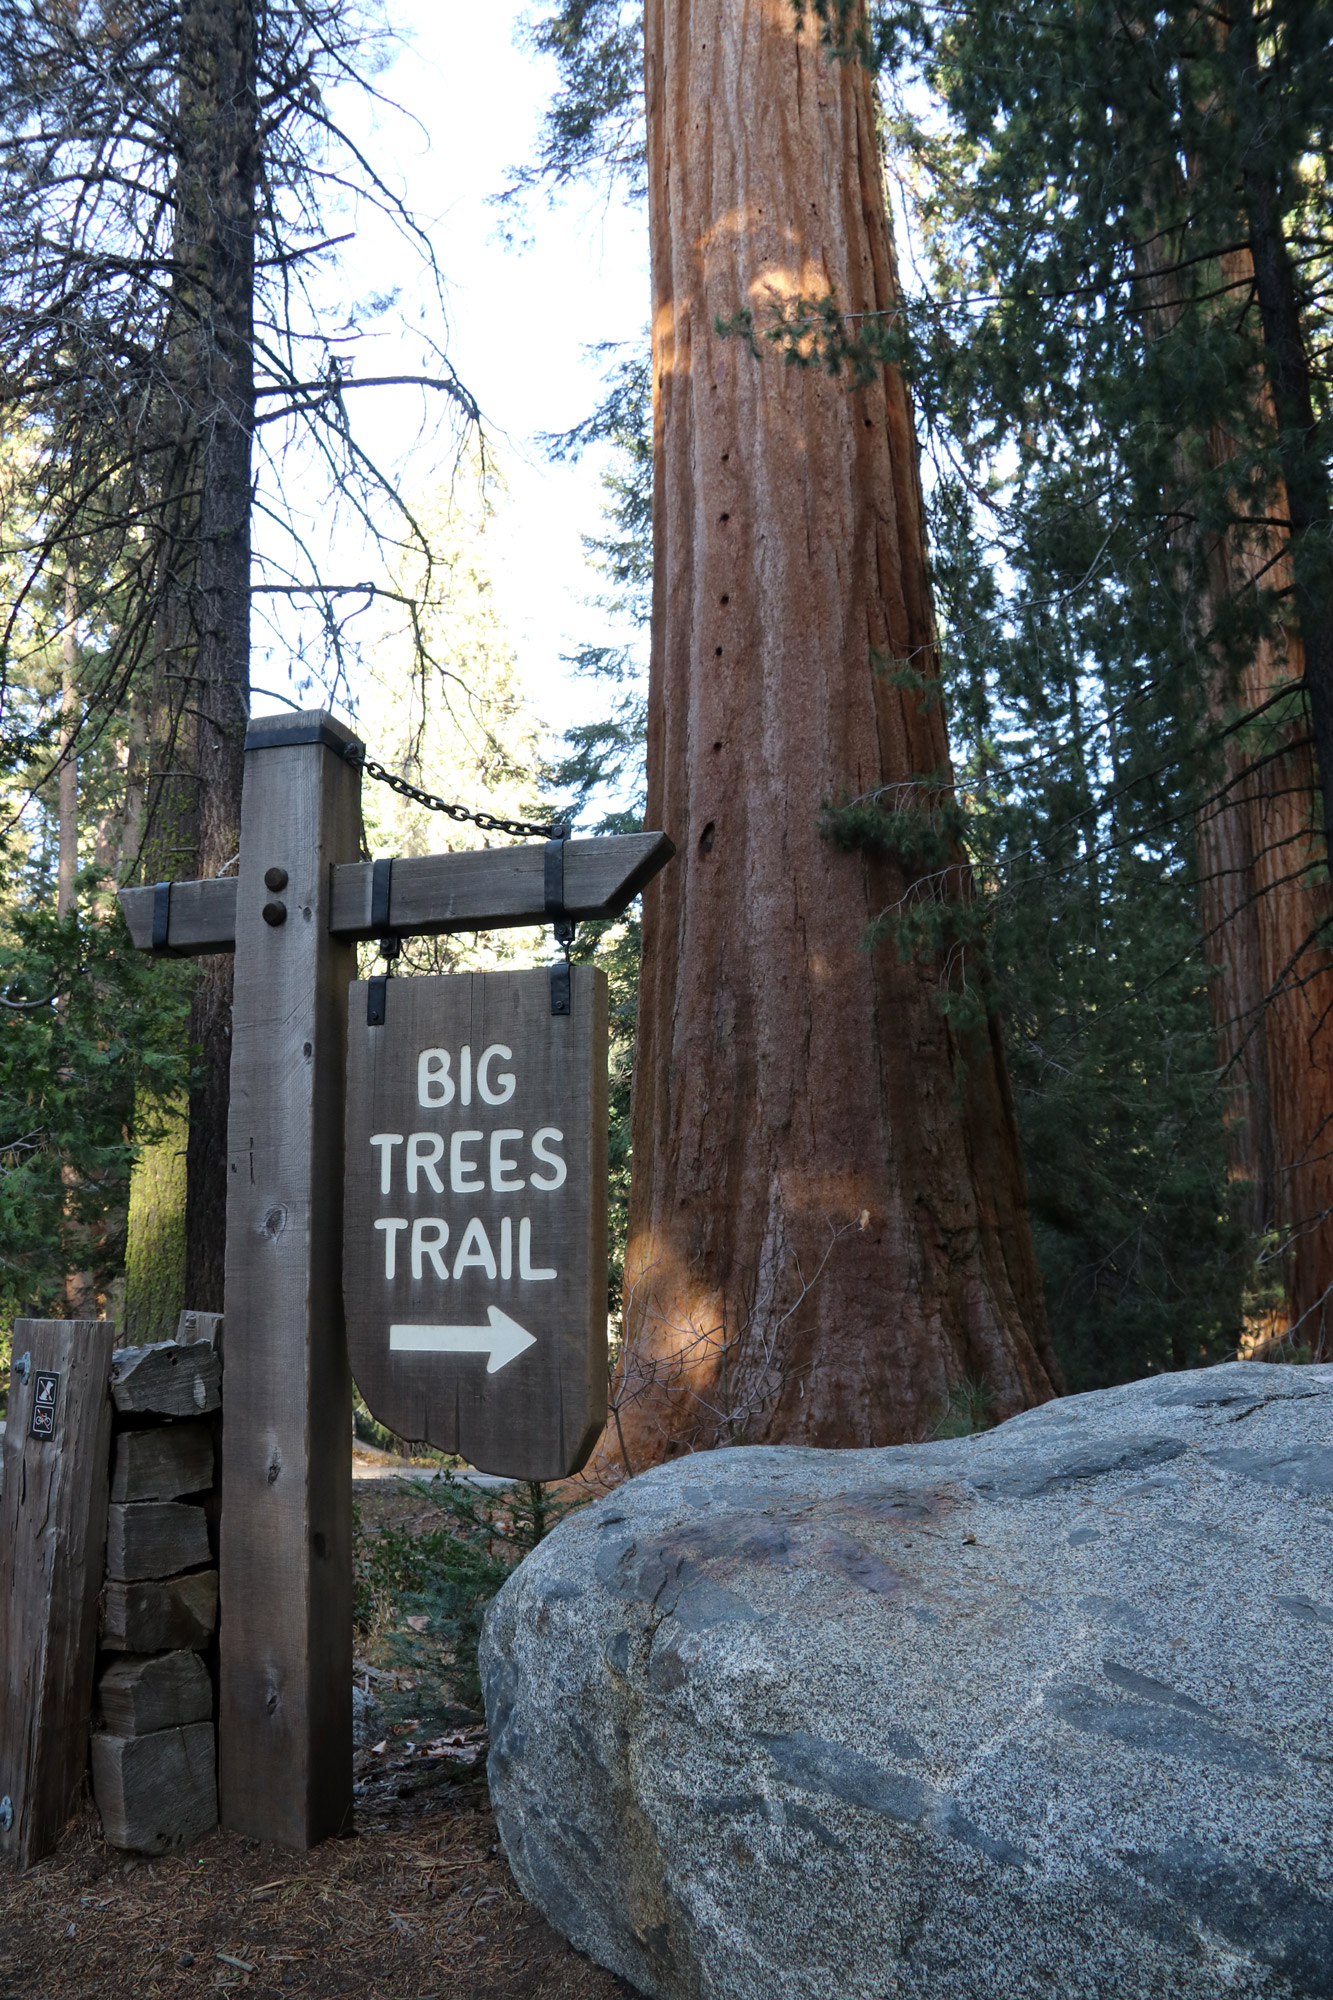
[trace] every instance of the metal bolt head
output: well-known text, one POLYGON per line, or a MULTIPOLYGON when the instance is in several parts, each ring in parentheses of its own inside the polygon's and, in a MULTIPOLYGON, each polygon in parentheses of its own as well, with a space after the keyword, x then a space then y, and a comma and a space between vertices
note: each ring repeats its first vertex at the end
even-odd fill
POLYGON ((287 912, 286 905, 279 901, 270 901, 263 906, 262 913, 265 922, 271 926, 278 927, 285 923, 287 918, 287 912))
POLYGON ((268 869, 265 874, 264 881, 266 888, 272 892, 279 892, 287 886, 289 878, 286 870, 276 866, 268 869))

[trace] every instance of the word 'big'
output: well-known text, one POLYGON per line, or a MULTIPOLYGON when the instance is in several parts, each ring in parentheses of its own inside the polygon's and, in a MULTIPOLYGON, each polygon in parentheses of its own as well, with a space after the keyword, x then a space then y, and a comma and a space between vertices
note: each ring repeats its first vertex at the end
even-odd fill
MULTIPOLYGON (((427 1048, 420 1053, 417 1066, 417 1092, 419 1104, 425 1108, 441 1108, 453 1103, 456 1094, 464 1108, 472 1103, 473 1068, 471 1046, 465 1045, 458 1051, 457 1093, 450 1052, 443 1048, 427 1048)), ((512 1049, 501 1044, 492 1044, 483 1050, 476 1064, 476 1088, 482 1102, 497 1106, 508 1102, 515 1095, 516 1081, 513 1072, 502 1072, 491 1076, 493 1062, 512 1060, 512 1049)))

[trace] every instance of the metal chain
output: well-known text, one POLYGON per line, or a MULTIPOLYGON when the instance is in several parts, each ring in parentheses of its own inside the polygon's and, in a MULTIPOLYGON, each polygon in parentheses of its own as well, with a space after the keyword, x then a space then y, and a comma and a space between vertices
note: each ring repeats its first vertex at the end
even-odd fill
POLYGON ((518 837, 533 835, 548 839, 568 836, 568 827, 556 824, 541 824, 499 817, 483 811, 473 811, 458 803, 451 803, 414 785, 367 756, 356 760, 366 775, 385 784, 397 794, 459 823, 470 822, 485 832, 495 832, 518 837))

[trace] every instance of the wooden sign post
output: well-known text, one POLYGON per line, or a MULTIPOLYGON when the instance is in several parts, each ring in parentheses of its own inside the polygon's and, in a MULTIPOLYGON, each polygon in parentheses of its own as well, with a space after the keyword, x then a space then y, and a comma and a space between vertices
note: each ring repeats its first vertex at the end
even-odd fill
POLYGON ((347 1827, 351 1800, 351 1387, 341 1309, 341 1188, 346 986, 355 969, 353 946, 328 928, 333 868, 355 860, 359 845, 359 775, 344 753, 356 739, 329 717, 303 729, 284 719, 255 722, 247 736, 236 905, 225 1283, 226 1386, 219 1549, 219 1797, 222 1822, 237 1831, 302 1848, 347 1827))
POLYGON ((386 982, 382 1021, 367 1024, 367 985, 353 984, 350 997, 344 1282, 349 1344, 358 1387, 374 1415, 400 1435, 458 1453, 479 1469, 539 1480, 562 1477, 583 1465, 606 1421, 607 1235, 607 986, 600 970, 571 967, 569 1013, 553 1014, 547 971, 502 971, 386 982))
POLYGON ((108 1392, 114 1329, 108 1321, 43 1321, 19 1319, 14 1322, 0 1513, 0 1859, 25 1869, 54 1847, 77 1801, 86 1763, 97 1641, 97 1612, 106 1536, 111 1404, 108 1392))
POLYGON ((257 720, 248 731, 238 875, 120 892, 134 944, 164 955, 235 951, 226 1264, 226 1400, 220 1540, 220 1813, 226 1827, 301 1848, 346 1828, 351 1818, 351 1388, 343 1299, 344 1113, 350 1118, 348 1296, 362 1393, 384 1421, 516 1477, 549 1478, 582 1462, 605 1415, 606 996, 601 974, 575 966, 555 1005, 548 971, 378 982, 384 1024, 368 1028, 366 986, 353 989, 352 1096, 345 1106, 349 996, 356 941, 606 917, 621 912, 675 851, 663 834, 542 843, 374 863, 358 860, 361 743, 328 714, 313 712, 257 720))

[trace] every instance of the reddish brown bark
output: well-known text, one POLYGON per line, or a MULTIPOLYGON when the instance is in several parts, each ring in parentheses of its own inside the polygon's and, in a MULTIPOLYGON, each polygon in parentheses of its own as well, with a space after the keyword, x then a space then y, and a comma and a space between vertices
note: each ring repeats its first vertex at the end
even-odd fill
POLYGON ((961 1377, 986 1378, 1001 1414, 1050 1396, 1056 1378, 1029 1229, 1020 1154, 998 1032, 982 1027, 960 1041, 940 1011, 940 969, 862 947, 867 926, 905 892, 896 864, 840 851, 819 832, 824 802, 948 770, 942 711, 874 671, 874 653, 935 668, 916 442, 905 386, 890 370, 861 392, 718 336, 714 316, 831 291, 847 312, 889 310, 896 288, 871 85, 861 66, 828 62, 811 31, 794 34, 789 0, 648 0, 645 18, 655 362, 655 592, 649 726, 648 818, 675 837, 680 855, 646 894, 620 1430, 632 1469, 679 1450, 737 1440, 868 1446, 923 1435, 961 1377))
MULTIPOLYGON (((1320 1356, 1333 1350, 1333 956, 1325 943, 1332 906, 1317 824, 1316 772, 1307 701, 1294 693, 1285 702, 1274 698, 1303 682, 1303 640, 1289 622, 1255 641, 1238 671, 1228 648, 1219 648, 1207 673, 1205 696, 1209 722, 1226 731, 1220 784, 1195 821, 1204 947, 1213 974, 1210 997, 1226 1101, 1227 1165, 1237 1216, 1256 1239, 1266 1239, 1261 1270, 1274 1294, 1247 1329, 1251 1343, 1287 1334, 1320 1356)), ((1224 627, 1228 608, 1264 589, 1292 605, 1291 538, 1268 524, 1288 513, 1285 491, 1254 492, 1238 480, 1229 497, 1235 520, 1227 531, 1203 538, 1186 529, 1176 539, 1204 633, 1224 627)), ((1175 238, 1155 237, 1140 260, 1149 331, 1169 331, 1182 310, 1175 238)), ((1231 296, 1244 296, 1255 275, 1248 248, 1222 257, 1223 278, 1231 296)), ((1218 426, 1203 443, 1214 470, 1225 470, 1239 457, 1236 441, 1218 426)), ((1254 385, 1255 413, 1268 428, 1276 423, 1271 390, 1259 379, 1254 385)), ((1175 455, 1182 490, 1192 483, 1194 440, 1182 439, 1175 455)))
MULTIPOLYGON (((1298 704, 1265 707, 1280 690, 1302 679, 1301 639, 1282 628, 1253 647, 1238 680, 1219 665, 1208 690, 1211 718, 1219 723, 1264 710, 1250 731, 1230 736, 1220 794, 1200 813, 1197 832, 1206 951, 1214 970, 1211 998, 1228 1101, 1228 1168, 1241 1217, 1252 1231, 1270 1239, 1266 1268, 1281 1297, 1251 1330, 1252 1338, 1287 1333, 1319 1355, 1333 1350, 1333 956, 1318 938, 1330 915, 1330 897, 1316 825, 1314 765, 1306 715, 1298 704)), ((1287 568, 1271 530, 1238 526, 1206 550, 1205 622, 1209 625, 1260 576, 1281 590, 1287 568)), ((1219 433, 1210 442, 1216 465, 1234 457, 1234 443, 1219 433)))

